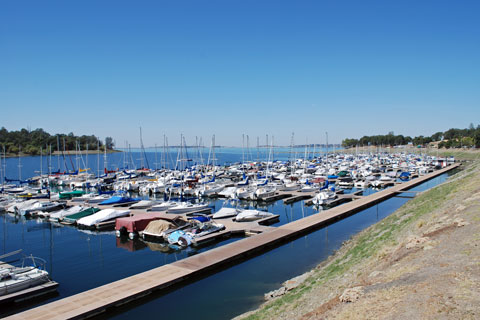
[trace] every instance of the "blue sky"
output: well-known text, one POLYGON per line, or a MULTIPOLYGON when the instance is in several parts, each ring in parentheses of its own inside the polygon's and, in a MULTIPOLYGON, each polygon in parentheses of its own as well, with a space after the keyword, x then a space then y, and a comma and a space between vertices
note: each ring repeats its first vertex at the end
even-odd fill
POLYGON ((341 142, 343 138, 379 134, 428 135, 454 127, 463 128, 480 123, 480 1, 474 1, 199 1, 37 1, 7 0, 0 2, 0 124, 10 130, 43 128, 50 133, 94 134, 100 137, 111 136, 122 147, 127 139, 132 146, 139 145, 139 127, 142 127, 145 146, 162 145, 164 133, 168 136, 170 144, 178 143, 183 133, 188 144, 193 144, 197 135, 208 145, 212 135, 216 135, 217 144, 242 146, 242 134, 248 134, 253 145, 257 135, 264 144, 266 134, 275 137, 275 144, 290 145, 291 132, 295 132, 295 143, 324 143, 327 130, 330 142, 341 142))

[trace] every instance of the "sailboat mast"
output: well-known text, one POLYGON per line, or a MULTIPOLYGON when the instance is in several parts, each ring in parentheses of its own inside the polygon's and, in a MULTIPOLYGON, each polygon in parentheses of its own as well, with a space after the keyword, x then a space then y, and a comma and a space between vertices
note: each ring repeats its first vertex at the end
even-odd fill
POLYGON ((57 134, 57 160, 58 168, 58 172, 60 172, 60 150, 59 137, 57 134))
MULTIPOLYGON (((0 180, 1 178, 2 185, 4 185, 5 172, 5 167, 3 161, 5 159, 2 159, 1 154, 0 157, 0 167, 1 175, 0 180)), ((5 158, 5 145, 3 145, 3 156, 4 156, 3 158, 5 158)))
POLYGON ((215 160, 216 162, 215 147, 215 133, 212 138, 212 157, 213 155, 212 163, 212 167, 215 167, 216 163, 215 160))
POLYGON ((40 148, 40 177, 42 177, 43 173, 43 150, 41 146, 40 148))
POLYGON ((259 138, 257 135, 257 162, 260 162, 259 155, 259 138))
POLYGON ((18 165, 19 173, 18 177, 19 181, 20 184, 21 182, 21 166, 22 168, 21 161, 21 144, 19 147, 19 152, 18 156, 19 160, 18 165))
POLYGON ((326 158, 327 168, 328 166, 328 132, 326 132, 326 158))
POLYGON ((80 152, 80 148, 78 140, 75 141, 76 146, 76 150, 75 151, 76 155, 75 159, 76 161, 76 168, 79 169, 80 169, 80 160, 79 156, 80 152))
POLYGON ((100 141, 97 137, 97 176, 99 179, 100 175, 100 141))
POLYGON ((242 134, 242 167, 244 166, 245 160, 245 154, 244 150, 245 146, 245 136, 246 135, 242 134))
POLYGON ((142 170, 144 167, 144 163, 143 154, 144 150, 143 147, 142 134, 142 130, 140 126, 140 145, 142 154, 140 158, 141 163, 140 165, 142 170))
POLYGON ((106 174, 108 170, 107 167, 107 141, 105 138, 104 153, 104 171, 106 174))
POLYGON ((162 163, 162 168, 165 169, 166 169, 166 137, 164 133, 163 138, 163 146, 162 163))
POLYGON ((273 134, 271 139, 272 141, 272 165, 274 161, 275 148, 274 143, 274 137, 273 134))
POLYGON ((52 173, 52 146, 50 143, 49 148, 49 175, 53 174, 52 173))
POLYGON ((159 170, 158 169, 158 164, 157 149, 157 145, 155 142, 155 171, 159 170))
POLYGON ((268 162, 268 154, 270 151, 268 134, 266 134, 266 149, 264 150, 266 150, 265 154, 266 152, 265 156, 268 162))

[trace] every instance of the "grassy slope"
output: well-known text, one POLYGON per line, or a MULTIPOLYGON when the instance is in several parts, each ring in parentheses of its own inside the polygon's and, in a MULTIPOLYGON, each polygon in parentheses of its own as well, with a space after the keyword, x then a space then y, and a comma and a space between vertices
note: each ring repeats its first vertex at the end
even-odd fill
MULTIPOLYGON (((266 303, 257 310, 241 317, 247 319, 272 319, 283 318, 288 312, 305 307, 304 295, 322 286, 329 287, 334 287, 340 277, 353 273, 364 273, 380 261, 383 256, 399 243, 399 238, 404 238, 406 234, 424 224, 422 217, 428 213, 435 212, 444 207, 446 202, 455 198, 458 192, 472 192, 472 185, 480 186, 479 171, 479 152, 460 151, 455 153, 449 152, 445 155, 454 155, 458 159, 475 160, 472 164, 458 174, 452 177, 449 181, 422 194, 408 202, 394 213, 376 224, 359 233, 350 240, 335 254, 314 270, 311 276, 300 286, 281 297, 266 303), (361 271, 358 267, 362 264, 367 267, 361 271), (463 190, 466 186, 470 186, 470 190, 463 190)), ((317 305, 312 307, 316 307, 327 301, 319 301, 317 305)), ((306 308, 303 313, 310 312, 306 308)), ((344 288, 337 288, 338 292, 344 288)))

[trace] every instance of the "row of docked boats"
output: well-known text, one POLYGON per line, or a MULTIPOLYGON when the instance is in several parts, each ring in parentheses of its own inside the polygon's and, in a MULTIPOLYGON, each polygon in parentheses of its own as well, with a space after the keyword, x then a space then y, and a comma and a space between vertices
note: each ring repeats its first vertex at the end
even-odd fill
MULTIPOLYGON (((109 195, 104 193, 119 191, 135 192, 143 195, 164 194, 168 197, 176 196, 197 198, 212 197, 220 197, 246 200, 267 201, 278 191, 291 191, 310 192, 319 191, 326 181, 335 182, 335 188, 377 188, 389 186, 397 181, 406 180, 417 175, 422 175, 432 171, 436 167, 441 167, 454 159, 442 159, 426 156, 400 153, 396 154, 339 154, 308 159, 298 159, 290 161, 275 161, 240 163, 229 165, 195 165, 182 169, 169 169, 153 170, 143 169, 112 172, 100 177, 84 172, 75 175, 57 174, 36 177, 29 181, 36 181, 42 186, 66 188, 68 190, 54 195, 49 195, 50 199, 64 199, 78 196, 81 201, 86 200, 90 203, 98 203, 106 200, 109 195), (99 194, 90 194, 91 189, 100 190, 99 194)), ((47 192, 26 188, 22 193, 18 186, 4 186, 4 192, 15 192, 18 196, 32 197, 45 197, 47 192)))
MULTIPOLYGON (((20 212, 30 212, 24 217, 29 217, 46 220, 55 223, 75 226, 82 229, 101 229, 114 227, 118 236, 124 234, 134 239, 152 223, 145 235, 149 238, 180 245, 195 243, 197 238, 224 229, 223 224, 217 223, 218 219, 232 218, 236 222, 250 221, 275 216, 271 213, 257 210, 250 210, 225 207, 215 214, 211 215, 211 209, 207 203, 198 203, 174 201, 155 200, 132 198, 125 194, 113 195, 101 202, 92 204, 86 201, 78 201, 81 196, 70 201, 63 200, 55 202, 44 199, 22 199, 10 198, 10 203, 4 206, 7 213, 21 215, 20 212), (46 203, 57 206, 58 210, 46 211, 31 210, 40 207, 39 203, 46 203), (180 239, 180 244, 168 238, 173 231, 185 232, 185 236, 180 239), (159 234, 151 231, 157 229, 155 220, 163 220, 163 224, 169 226, 159 234), (225 214, 225 210, 230 210, 229 214, 225 214)), ((8 199, 4 198, 3 203, 8 199)))

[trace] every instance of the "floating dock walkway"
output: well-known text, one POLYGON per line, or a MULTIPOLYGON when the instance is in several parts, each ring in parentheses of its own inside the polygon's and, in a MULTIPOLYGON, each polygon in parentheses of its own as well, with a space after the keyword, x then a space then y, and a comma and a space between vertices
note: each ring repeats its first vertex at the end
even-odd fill
POLYGON ((110 308, 122 305, 145 296, 157 290, 168 288, 175 284, 182 284, 226 266, 231 263, 242 260, 270 249, 308 232, 341 219, 389 198, 453 169, 457 168, 461 164, 455 164, 409 181, 347 203, 295 221, 276 228, 270 228, 259 234, 175 262, 71 296, 38 307, 6 318, 11 319, 81 319, 90 317, 106 311, 110 308))

